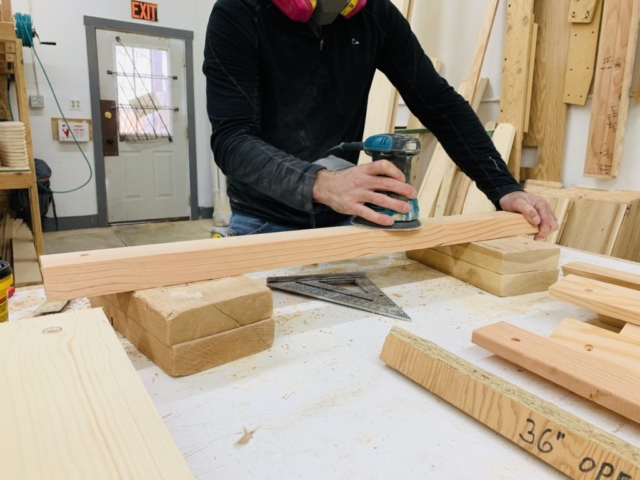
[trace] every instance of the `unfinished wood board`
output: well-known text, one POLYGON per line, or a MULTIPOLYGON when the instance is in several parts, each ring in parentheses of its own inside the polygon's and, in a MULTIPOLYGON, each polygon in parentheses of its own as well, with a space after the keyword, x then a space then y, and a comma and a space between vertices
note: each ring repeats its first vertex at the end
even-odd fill
POLYGON ((38 285, 42 284, 42 277, 35 246, 33 236, 26 224, 22 223, 17 229, 13 235, 12 244, 13 253, 15 286, 18 287, 38 285))
POLYGON ((584 172, 585 176, 604 177, 614 178, 618 175, 629 104, 628 92, 631 86, 638 34, 638 21, 640 17, 640 0, 607 0, 604 5, 601 35, 598 51, 588 146, 584 172))
MULTIPOLYGON (((431 160, 426 174, 418 191, 419 208, 423 216, 430 216, 433 211, 435 216, 445 215, 446 203, 449 199, 452 184, 455 178, 456 167, 439 143, 431 160)), ((471 103, 477 98, 478 106, 472 105, 477 112, 482 95, 478 92, 482 89, 483 94, 485 86, 479 84, 480 76, 497 11, 499 0, 489 0, 486 9, 469 76, 462 82, 458 91, 463 98, 471 103)))
MULTIPOLYGON (((470 186, 464 202, 462 209, 459 213, 465 215, 470 214, 494 212, 497 209, 484 193, 480 191, 474 181, 470 186)), ((493 134, 492 139, 494 145, 500 154, 504 162, 509 158, 513 145, 516 134, 515 126, 506 123, 502 123, 497 125, 493 134)), ((457 208, 454 207, 454 211, 457 212, 457 208)))
POLYGON ((514 237, 512 238, 462 244, 433 248, 441 253, 493 272, 500 274, 510 274, 534 272, 536 271, 557 269, 559 264, 560 248, 542 242, 538 242, 529 237, 514 237))
POLYGON ((628 323, 621 329, 620 335, 630 340, 634 340, 640 343, 640 326, 628 323))
POLYGON ((530 125, 528 131, 524 136, 524 147, 538 147, 538 158, 536 167, 524 169, 524 178, 561 182, 566 130, 567 106, 564 102, 564 89, 570 37, 570 25, 566 20, 565 12, 568 12, 570 0, 536 0, 534 7, 535 20, 540 26, 540 32, 538 37, 535 61, 530 125))
POLYGON ((621 228, 623 220, 628 208, 628 204, 606 201, 581 199, 577 198, 572 201, 562 234, 559 240, 560 245, 603 255, 611 254, 621 228))
POLYGON ((567 317, 554 331, 549 338, 568 348, 587 355, 595 359, 611 363, 640 375, 640 339, 636 339, 616 333, 567 317))
POLYGON ((408 257, 429 267, 468 283, 497 296, 504 297, 509 297, 545 291, 558 280, 559 269, 503 275, 479 267, 432 249, 427 249, 416 252, 409 252, 408 257))
POLYGON ((85 310, 3 324, 0 328, 0 444, 3 477, 9 479, 97 478, 166 479, 193 479, 192 475, 107 319, 100 310, 85 310))
POLYGON ((640 325, 640 292, 615 285, 572 275, 565 277, 549 289, 551 298, 573 304, 600 314, 634 324, 640 325))
POLYGON ((527 92, 527 97, 525 115, 524 133, 526 134, 529 130, 531 111, 531 106, 532 102, 535 65, 536 53, 539 29, 539 25, 535 22, 531 31, 531 36, 529 48, 529 64, 528 69, 527 92))
MULTIPOLYGON (((399 96, 396 89, 382 72, 377 71, 370 89, 364 133, 364 138, 377 134, 390 133, 395 130, 395 123, 399 101, 399 96)), ((410 20, 413 4, 413 0, 390 0, 405 17, 410 20)), ((359 159, 359 164, 366 164, 372 161, 371 157, 362 152, 359 159)))
POLYGON ((535 187, 539 187, 547 189, 561 189, 565 186, 560 182, 546 181, 542 180, 528 179, 525 182, 525 190, 529 191, 530 188, 535 187))
POLYGON ((590 23, 596 20, 597 10, 598 6, 601 2, 601 0, 571 0, 569 11, 569 22, 574 23, 590 23))
POLYGON ((578 262, 573 262, 561 266, 565 276, 574 275, 599 281, 612 284, 631 289, 640 290, 640 275, 630 273, 604 267, 578 262))
POLYGON ((593 480, 597 472, 587 471, 586 465, 593 466, 596 471, 600 465, 611 465, 611 469, 621 474, 618 480, 636 478, 640 473, 640 450, 616 437, 602 431, 581 419, 478 367, 434 344, 394 326, 385 342, 381 355, 381 360, 394 369, 538 458, 571 478, 585 480, 593 480))
POLYGON ((99 300, 106 314, 113 323, 113 326, 147 357, 169 375, 174 376, 184 376, 194 374, 220 366, 269 349, 273 344, 275 329, 275 322, 271 319, 264 320, 217 334, 170 346, 164 344, 146 330, 135 320, 128 316, 113 304, 107 301, 103 297, 99 300))
POLYGON ((3 22, 13 22, 12 5, 10 0, 3 0, 0 4, 0 20, 3 22))
POLYGON ((262 283, 243 276, 239 276, 182 285, 109 295, 104 298, 119 307, 129 317, 138 322, 141 326, 165 345, 170 346, 213 335, 271 318, 273 311, 273 296, 271 290, 262 283))
POLYGON ((422 220, 422 229, 402 232, 354 227, 350 226, 225 238, 214 241, 204 240, 42 256, 42 261, 47 299, 54 300, 96 296, 213 279, 294 266, 350 259, 380 254, 403 252, 423 248, 536 233, 538 229, 530 224, 522 215, 504 212, 497 212, 485 214, 422 220))
POLYGON ((564 91, 564 102, 568 104, 581 105, 586 105, 595 73, 595 69, 603 5, 604 0, 594 0, 595 8, 593 12, 593 21, 589 23, 572 23, 571 28, 569 52, 564 91))
POLYGON ((520 170, 527 95, 530 39, 533 26, 533 16, 534 0, 514 0, 507 3, 506 31, 503 55, 502 84, 499 123, 510 123, 516 128, 516 137, 509 161, 508 160, 509 169, 517 180, 520 176, 520 170))
POLYGON ((543 194, 542 196, 549 204, 558 222, 558 230, 550 234, 544 241, 550 244, 556 245, 563 232, 567 216, 570 206, 570 199, 566 198, 561 198, 550 195, 543 194))
POLYGON ((552 340, 539 336, 508 323, 502 322, 474 330, 472 338, 473 343, 507 360, 571 391, 636 422, 640 422, 640 386, 637 381, 637 375, 591 357, 586 353, 578 352, 565 348, 552 340))

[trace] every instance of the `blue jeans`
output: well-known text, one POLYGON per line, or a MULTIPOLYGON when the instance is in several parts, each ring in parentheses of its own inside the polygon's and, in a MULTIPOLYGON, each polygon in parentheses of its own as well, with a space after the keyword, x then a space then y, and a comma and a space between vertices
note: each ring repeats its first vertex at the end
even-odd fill
MULTIPOLYGON (((281 232, 301 230, 300 228, 270 223, 255 217, 239 213, 233 213, 229 224, 229 228, 235 235, 240 236, 281 232)), ((350 219, 337 225, 335 226, 343 226, 350 225, 350 219)))

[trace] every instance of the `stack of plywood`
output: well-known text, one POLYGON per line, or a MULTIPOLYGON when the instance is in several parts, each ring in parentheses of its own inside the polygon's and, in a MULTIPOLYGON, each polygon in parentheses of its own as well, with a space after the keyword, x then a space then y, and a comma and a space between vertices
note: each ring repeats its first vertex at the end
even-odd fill
POLYGON ((269 349, 273 343, 275 326, 272 319, 273 303, 271 292, 265 285, 242 276, 204 282, 118 294, 92 298, 91 302, 94 307, 102 307, 115 328, 143 353, 169 375, 182 376, 196 373, 269 349))
POLYGON ((554 238, 560 245, 596 253, 634 261, 640 261, 640 192, 628 191, 612 191, 581 188, 561 189, 527 185, 527 191, 543 196, 553 205, 557 205, 556 212, 561 228, 554 238))
POLYGON ((421 263, 471 284, 497 296, 506 297, 545 291, 558 279, 560 249, 554 245, 538 242, 528 237, 515 237, 505 239, 477 242, 408 252, 408 257, 421 263))
POLYGON ((593 324, 569 318, 564 319, 548 339, 503 322, 475 330, 473 336, 474 343, 575 393, 635 421, 640 423, 640 405, 637 379, 640 369, 640 276, 628 273, 580 263, 563 266, 565 277, 549 289, 552 298, 588 309, 619 322, 623 326, 622 330, 612 331, 593 324))

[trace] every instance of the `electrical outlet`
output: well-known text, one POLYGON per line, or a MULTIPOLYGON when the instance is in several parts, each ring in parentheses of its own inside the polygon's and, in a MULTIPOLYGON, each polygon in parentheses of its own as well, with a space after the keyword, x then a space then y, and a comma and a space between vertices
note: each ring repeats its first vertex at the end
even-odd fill
POLYGON ((29 97, 29 102, 30 108, 35 109, 43 109, 44 107, 44 97, 41 95, 33 95, 29 97))
POLYGON ((76 99, 74 99, 70 101, 70 109, 73 110, 81 110, 81 101, 76 99))

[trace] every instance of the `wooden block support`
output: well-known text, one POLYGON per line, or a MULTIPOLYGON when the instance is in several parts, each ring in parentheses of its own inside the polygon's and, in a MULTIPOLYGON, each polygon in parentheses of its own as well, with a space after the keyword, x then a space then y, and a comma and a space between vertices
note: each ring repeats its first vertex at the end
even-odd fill
POLYGON ((537 233, 536 229, 522 215, 503 212, 496 212, 491 214, 474 215, 422 220, 422 229, 402 232, 354 227, 341 227, 225 238, 214 241, 204 240, 53 255, 41 256, 47 299, 54 300, 88 297, 208 280, 279 268, 350 259, 372 255, 394 253, 423 248, 537 233))
POLYGON ((447 255, 432 249, 420 250, 415 254, 411 252, 408 255, 411 259, 473 285, 481 289, 500 297, 509 297, 545 291, 558 280, 559 269, 504 275, 498 274, 447 255))
POLYGON ((2 461, 2 477, 9 479, 39 479, 70 478, 85 479, 112 478, 185 480, 193 477, 111 326, 101 310, 88 310, 0 324, 0 449, 2 461))
POLYGON ((508 323, 501 322, 473 331, 472 342, 507 360, 575 393, 634 421, 640 422, 640 386, 637 381, 637 375, 589 356, 587 353, 578 352, 565 348, 552 340, 539 336, 508 323))
POLYGON ((440 247, 436 247, 434 250, 465 262, 502 275, 534 272, 544 270, 558 269, 561 248, 536 241, 527 237, 513 237, 511 238, 440 247))
POLYGON ((274 340, 275 326, 274 320, 269 319, 195 340, 170 346, 164 344, 146 330, 135 320, 128 316, 114 305, 104 301, 104 297, 94 302, 102 302, 102 307, 116 329, 147 357, 169 375, 174 376, 185 376, 194 374, 232 362, 268 349, 272 346, 274 340))
POLYGON ((640 295, 638 291, 595 280, 569 275, 554 285, 549 290, 551 298, 573 304, 600 314, 640 326, 640 295))
POLYGON ((595 265, 588 264, 580 262, 573 262, 561 266, 565 276, 574 275, 620 286, 636 290, 640 290, 640 275, 625 272, 595 265))
POLYGON ((630 98, 628 94, 630 90, 633 77, 633 66, 636 53, 640 15, 640 0, 607 0, 604 5, 601 36, 598 51, 588 147, 584 171, 585 176, 612 178, 618 177, 630 98))
POLYGON ((598 43, 600 35, 600 25, 602 17, 603 0, 597 0, 592 23, 572 23, 567 67, 564 91, 564 102, 568 104, 580 105, 582 106, 586 104, 595 73, 595 69, 598 43))
POLYGON ((640 450, 544 400, 444 350, 440 347, 395 326, 388 336, 381 353, 381 359, 389 366, 538 458, 573 479, 587 480, 613 478, 628 480, 640 476, 640 450))
POLYGON ((113 304, 166 346, 171 346, 222 333, 237 328, 271 318, 273 311, 273 296, 271 290, 262 283, 243 276, 239 276, 204 282, 109 295, 102 299, 92 299, 102 307, 105 300, 113 304))
POLYGON ((611 332, 602 328, 567 317, 554 331, 549 338, 571 349, 588 355, 593 358, 614 364, 636 374, 640 374, 640 340, 630 336, 611 332))

